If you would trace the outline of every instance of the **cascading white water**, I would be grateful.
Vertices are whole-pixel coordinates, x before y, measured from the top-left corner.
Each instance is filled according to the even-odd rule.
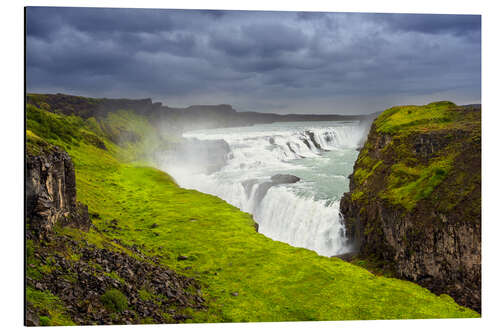
[[[227,163],[222,169],[209,175],[191,172],[188,165],[181,166],[170,163],[168,156],[159,159],[160,167],[170,173],[182,187],[194,189],[217,196],[246,212],[253,214],[254,218],[259,225],[259,231],[270,238],[313,250],[321,255],[330,256],[348,251],[339,212],[339,204],[342,194],[348,190],[348,178],[357,155],[357,148],[361,143],[366,131],[356,122],[327,122],[305,123],[279,123],[247,127],[204,130],[185,133],[183,137],[201,140],[223,140],[228,143],[230,150]],[[278,174],[298,175],[300,182],[272,184],[271,177]]]
[[[330,203],[324,200],[315,200],[311,197],[299,197],[292,192],[288,191],[283,187],[271,188],[255,213],[255,220],[262,221],[259,227],[259,231],[271,238],[285,242],[298,247],[308,248],[316,251],[317,253],[325,255],[333,255],[342,252],[345,248],[344,230],[342,225],[339,221],[339,201],[334,201]]]

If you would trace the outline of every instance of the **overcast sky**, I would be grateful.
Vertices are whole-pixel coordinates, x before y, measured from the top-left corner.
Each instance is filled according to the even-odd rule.
[[[457,15],[427,15],[230,11],[154,10],[150,9],[44,8],[29,7],[26,15],[27,92],[57,92],[95,97],[151,98],[170,106],[186,106],[194,104],[231,104],[239,111],[290,113],[328,113],[351,114],[371,113],[399,104],[422,104],[438,100],[451,100],[458,104],[481,103],[481,16]]]

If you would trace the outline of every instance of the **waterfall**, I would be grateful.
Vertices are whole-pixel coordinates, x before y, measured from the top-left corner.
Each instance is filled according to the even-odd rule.
[[[352,171],[352,165],[357,154],[356,149],[362,141],[365,131],[357,124],[341,124],[334,126],[309,126],[305,123],[300,126],[281,125],[269,126],[262,125],[251,128],[210,130],[190,132],[183,135],[187,138],[195,138],[199,140],[224,140],[230,146],[226,165],[216,172],[209,174],[190,172],[188,166],[176,166],[168,163],[168,153],[159,158],[159,165],[173,176],[181,186],[217,196],[246,212],[253,214],[255,220],[259,225],[259,232],[275,240],[286,242],[294,246],[307,248],[315,251],[321,255],[330,256],[348,251],[344,230],[339,212],[339,201],[342,193],[347,191],[348,179],[346,178]],[[271,177],[277,174],[293,174],[305,179],[295,183],[276,184],[270,181]],[[334,167],[345,162],[346,156],[350,159],[347,167],[337,174],[332,171]],[[325,164],[319,176],[315,166]],[[330,189],[324,184],[335,181]],[[320,176],[323,180],[314,180]]]
[[[344,236],[344,226],[340,223],[339,208],[339,201],[335,201],[330,203],[321,200],[317,201],[310,197],[300,197],[282,187],[277,187],[269,190],[265,198],[255,213],[255,219],[260,222],[258,231],[273,239],[282,241],[294,246],[307,248],[315,251],[321,255],[329,256],[343,252],[345,248],[346,244]]]

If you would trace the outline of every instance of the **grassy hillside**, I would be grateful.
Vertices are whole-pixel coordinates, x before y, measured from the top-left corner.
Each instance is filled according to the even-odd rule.
[[[99,248],[106,248],[136,256],[130,248],[137,248],[150,259],[200,281],[207,308],[203,310],[186,310],[186,321],[199,322],[341,320],[376,319],[479,317],[476,312],[457,305],[448,295],[437,296],[413,283],[374,275],[363,268],[349,264],[337,258],[322,257],[309,250],[297,248],[269,239],[255,231],[252,217],[216,197],[180,188],[170,176],[148,164],[144,150],[157,144],[155,139],[144,135],[153,131],[147,120],[127,110],[108,115],[106,119],[84,119],[74,116],[66,116],[27,106],[27,149],[36,153],[37,148],[45,142],[63,147],[72,158],[76,169],[77,191],[78,200],[88,205],[95,227],[87,233],[71,228],[58,228],[59,234],[76,241],[85,240]],[[28,301],[47,311],[46,324],[57,325],[72,323],[65,311],[66,304],[49,293],[37,291],[30,287],[27,294]],[[37,276],[50,268],[29,256],[28,276],[36,280]],[[29,247],[42,247],[48,245],[30,242]],[[68,260],[78,260],[66,252]],[[156,300],[163,295],[149,295]]]
[[[372,152],[378,148],[373,145],[374,140],[368,141],[359,156],[355,166],[354,183],[356,190],[352,195],[353,200],[363,199],[370,200],[373,195],[389,200],[393,205],[400,205],[411,211],[419,201],[429,198],[441,202],[442,211],[450,211],[480,183],[480,170],[467,170],[466,161],[458,158],[466,149],[467,145],[480,143],[481,137],[480,111],[463,108],[459,108],[451,102],[437,102],[422,106],[401,106],[391,108],[385,111],[375,120],[372,137],[386,138],[387,143],[378,155]],[[453,187],[441,187],[441,191],[433,192],[446,178],[458,181]],[[367,179],[376,174],[390,174],[383,182]],[[480,160],[480,151],[476,150],[470,159]],[[460,174],[447,177],[453,169]],[[412,146],[423,151],[413,151]],[[432,151],[424,151],[428,145]],[[442,201],[450,196],[452,200]]]

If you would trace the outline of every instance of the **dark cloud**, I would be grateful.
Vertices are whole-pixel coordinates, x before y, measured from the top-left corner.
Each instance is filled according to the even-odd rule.
[[[127,33],[148,32],[152,33],[161,31],[170,30],[174,25],[169,15],[162,15],[162,11],[147,9],[123,9],[101,8],[43,7],[30,7],[27,11],[27,27],[28,35],[32,34],[42,38],[52,38],[54,33],[64,25],[70,26],[74,29],[83,32],[88,32],[94,34],[104,33],[108,34],[114,32]]]
[[[237,29],[233,29],[228,32],[215,35],[210,37],[211,41],[211,46],[231,56],[247,56],[256,55],[267,58],[283,52],[288,52],[297,51],[306,46],[307,39],[303,32],[296,28],[276,23],[265,23],[261,24],[254,24],[244,25]]]
[[[411,31],[432,34],[438,34],[446,32],[461,35],[473,32],[479,32],[481,28],[481,17],[477,15],[449,15],[427,14],[380,14],[379,19],[384,20],[393,28],[407,31]]]
[[[27,34],[26,39],[28,91],[73,93],[80,95],[135,98],[150,97],[170,105],[186,105],[200,103],[231,103],[241,110],[255,110],[264,112],[363,113],[377,111],[395,104],[424,103],[434,100],[451,99],[458,103],[481,102],[481,17],[472,15],[441,15],[286,12],[225,11],[28,7],[27,12]]]

